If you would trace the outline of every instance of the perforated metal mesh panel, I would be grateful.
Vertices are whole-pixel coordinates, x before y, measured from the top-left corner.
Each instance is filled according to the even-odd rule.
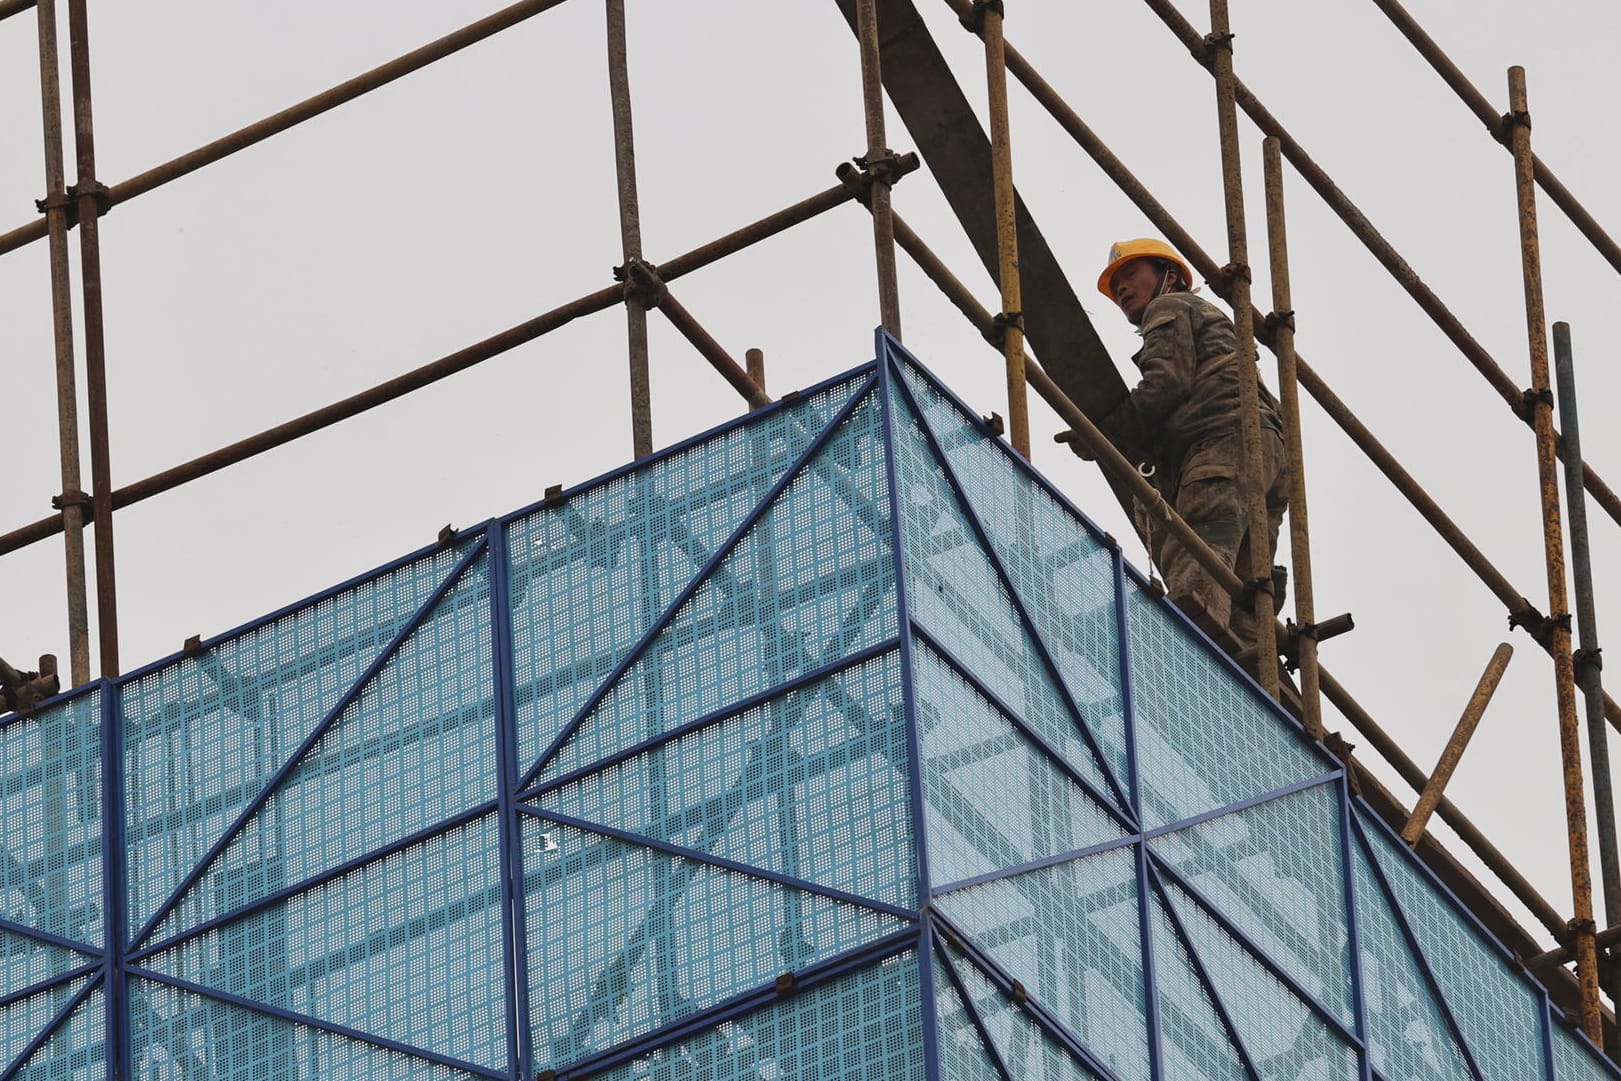
[[[520,761],[532,764],[571,717],[798,458],[866,378],[854,376],[784,408],[570,497],[566,502],[515,521],[510,529],[511,597]]]
[[[904,362],[900,369],[905,382],[1029,614],[1043,642],[1053,654],[1061,676],[1118,779],[1124,779],[1129,771],[1120,680],[1119,643],[1113,576],[1114,556],[1095,528],[1027,476],[1004,445],[989,440],[978,430],[974,417],[914,365]]]
[[[1084,740],[1079,719],[1070,711],[1002,582],[924,436],[922,424],[906,403],[898,402],[892,430],[901,498],[904,554],[913,619],[1008,708],[1063,754],[1098,789],[1120,802],[1124,787],[1110,784],[1101,765]]]
[[[1193,898],[1169,883],[1165,894],[1205,966],[1214,990],[1231,1015],[1238,1035],[1264,1078],[1330,1078],[1351,1081],[1360,1075],[1357,1055],[1328,1024],[1299,999],[1247,949],[1223,929]],[[1428,1075],[1395,1073],[1391,1077],[1422,1077]]]
[[[761,869],[896,905],[912,906],[916,894],[899,653],[891,652],[624,759],[539,796],[538,805],[550,811],[678,845]]]
[[[1548,1000],[1348,793],[1336,767],[1165,604],[1120,572],[1117,551],[895,345],[880,339],[879,364],[299,605],[221,641],[21,717],[0,718],[0,1078],[267,1081],[366,1078],[523,1080],[550,1067],[566,1080],[783,1081],[792,1078],[934,1081],[1237,1081],[1255,1071],[1269,1081],[1448,1080],[1554,1081],[1621,1076],[1567,1030],[1548,1031]],[[130,1039],[108,1045],[109,1010]]]
[[[922,1022],[916,957],[906,953],[724,1022],[715,1028],[637,1058],[627,1064],[596,1076],[606,1081],[785,1081],[800,1078],[834,1081],[923,1081]]]
[[[215,1000],[150,980],[137,980],[131,984],[133,1060],[141,1080],[178,1081],[203,1077],[216,1081],[427,1081],[467,1081],[487,1075],[457,1069],[361,1040],[338,1035],[234,1004]]]
[[[1541,1036],[1542,1010],[1539,997],[1511,966],[1503,951],[1467,921],[1379,825],[1363,817],[1363,829],[1400,909],[1405,913],[1422,950],[1431,961],[1431,969],[1487,1081],[1503,1081],[1543,1075],[1546,1068]]]
[[[1164,604],[1127,579],[1127,603],[1144,825],[1160,826],[1254,798],[1324,773],[1333,763],[1287,731],[1286,726],[1233,671],[1195,640],[1191,628],[1168,612]]]
[[[1095,1081],[1099,1075],[1082,1064],[1028,1014],[1022,1011],[976,967],[959,953],[948,951],[952,964],[1009,1072],[1014,1081]],[[943,1071],[941,1076],[956,1079],[957,1075]]]
[[[920,642],[913,654],[928,823],[929,859],[933,879],[944,885],[1121,837],[1123,831],[1041,746],[1028,739],[934,651]]]
[[[1122,1078],[1145,1079],[1149,1076],[1147,1013],[1134,852],[1130,848],[1110,851],[944,894],[936,900],[940,910],[983,948],[1083,1042],[1092,1047]]]
[[[185,657],[122,685],[131,933],[148,920],[273,775],[404,627],[456,565],[458,551],[445,549],[317,600],[191,657]]]
[[[1291,976],[1349,1027],[1355,1023],[1350,948],[1341,871],[1337,787],[1323,784],[1165,835],[1151,842],[1151,851],[1175,869],[1241,929],[1247,937],[1288,969]]]

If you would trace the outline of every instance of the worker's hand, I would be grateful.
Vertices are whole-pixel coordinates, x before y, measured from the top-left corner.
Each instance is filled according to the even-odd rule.
[[[1078,434],[1073,430],[1065,430],[1054,435],[1054,441],[1063,444],[1067,444],[1075,455],[1085,461],[1095,461],[1095,456]]]

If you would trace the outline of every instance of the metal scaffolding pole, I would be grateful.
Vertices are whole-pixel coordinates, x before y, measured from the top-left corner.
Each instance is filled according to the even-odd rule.
[[[1264,133],[1279,138],[1284,156],[1355,235],[1505,401],[1512,412],[1529,426],[1533,417],[1526,409],[1521,389],[1416,272],[1242,82],[1234,80],[1235,101]],[[1144,0],[1204,67],[1214,63],[1214,52],[1169,0]],[[1583,464],[1584,487],[1616,522],[1621,524],[1621,498],[1589,467]]]
[[[523,0],[297,104],[107,188],[102,197],[106,208],[111,208],[222,159],[328,111],[561,4],[564,0]],[[0,234],[0,255],[46,236],[45,223],[33,222]]]
[[[1509,69],[1510,135],[1514,158],[1532,386],[1527,398],[1535,424],[1539,482],[1549,597],[1550,633],[1555,664],[1556,690],[1573,899],[1577,970],[1582,992],[1582,1027],[1594,1044],[1602,1044],[1602,1020],[1598,995],[1598,980],[1580,740],[1576,721],[1574,676],[1566,588],[1566,571],[1558,488],[1557,456],[1543,298],[1535,193],[1530,156],[1530,127],[1524,70],[1517,66]]]
[[[1399,834],[1409,846],[1416,846],[1431,815],[1440,801],[1443,793],[1505,672],[1513,651],[1510,643],[1501,643],[1496,649],[1481,677],[1422,791],[1419,800]]]
[[[856,0],[867,149],[860,163],[874,180],[870,196],[875,243],[881,324],[897,341],[901,338],[897,272],[890,189],[895,154],[887,147],[876,0]]]
[[[1001,307],[998,321],[1006,370],[1009,415],[1008,428],[1012,447],[1028,461],[1031,456],[1028,409],[1024,363],[1023,306],[1018,253],[1017,218],[1008,109],[1004,33],[1004,6],[1001,0],[987,0],[974,9],[980,14],[986,61],[992,153],[993,184]]]
[[[615,284],[583,296],[474,344],[356,394],[114,491],[111,505],[119,510],[379,406],[510,350],[585,315],[602,311],[624,301],[624,286]],[[817,216],[854,198],[851,188],[842,183],[659,265],[659,276],[667,283]],[[60,533],[62,516],[53,515],[0,535],[0,556]]]
[[[1269,537],[1264,460],[1260,420],[1259,387],[1243,195],[1241,160],[1236,118],[1231,33],[1227,0],[1211,0],[1211,41],[1217,90],[1217,104],[1229,253],[1228,278],[1231,289],[1239,370],[1244,484],[1247,495],[1249,565],[1241,570],[1247,575],[1257,636],[1257,668],[1260,685],[1278,699],[1280,682]]]
[[[35,7],[38,0],[0,0],[0,20],[16,15]]]
[[[77,181],[70,193],[76,200],[81,262],[81,296],[84,320],[91,456],[100,675],[107,679],[119,675],[118,633],[110,447],[98,216],[105,211],[104,190],[96,179],[86,0],[68,0],[69,41],[77,170]]]
[[[1262,143],[1273,313],[1266,320],[1271,328],[1276,359],[1289,491],[1290,552],[1293,570],[1296,623],[1298,627],[1298,669],[1301,679],[1302,720],[1310,736],[1320,740],[1323,736],[1317,654],[1317,636],[1298,381],[1298,363],[1294,346],[1295,320],[1291,294],[1281,160],[1277,139],[1269,137]]]
[[[88,591],[83,528],[89,500],[82,488],[68,233],[72,205],[65,187],[63,128],[55,0],[40,0],[37,14],[44,144],[46,195],[42,203],[48,232],[53,331],[57,394],[61,493],[58,497],[64,540],[67,612],[71,684],[76,687],[92,679],[89,644]]]
[[[1601,876],[1606,927],[1621,927],[1621,859],[1618,855],[1614,799],[1605,725],[1599,642],[1585,501],[1578,473],[1570,461],[1580,461],[1580,434],[1569,324],[1557,322],[1552,326],[1559,415],[1570,456],[1564,464],[1579,647],[1573,657],[1574,678],[1583,694],[1592,771],[1595,819],[1599,842]],[[1621,969],[1612,969],[1610,992],[1612,1002],[1621,1003]]]
[[[628,67],[624,0],[605,0],[606,11],[608,68],[611,94],[622,252],[626,265],[642,259],[642,248]],[[634,459],[640,459],[653,451],[646,309],[636,303],[626,303],[629,362],[629,385]]]
[[[1508,147],[1503,115],[1497,111],[1397,0],[1372,0],[1484,125],[1494,140]],[[1536,182],[1594,247],[1616,270],[1621,271],[1621,245],[1617,244],[1542,160],[1533,154],[1532,163]]]

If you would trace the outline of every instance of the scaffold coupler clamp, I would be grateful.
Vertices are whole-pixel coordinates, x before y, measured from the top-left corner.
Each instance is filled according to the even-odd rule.
[[[648,310],[658,307],[667,295],[667,287],[658,273],[656,266],[638,258],[631,258],[624,265],[613,268],[615,280],[625,283],[624,295],[627,303],[633,302]]]
[[[1544,648],[1551,646],[1555,629],[1562,628],[1568,632],[1571,627],[1571,618],[1568,612],[1551,618],[1544,615],[1533,605],[1522,597],[1522,606],[1508,615],[1508,624],[1510,629],[1523,628]]]
[[[1195,45],[1190,48],[1190,52],[1201,65],[1208,68],[1213,66],[1215,53],[1222,50],[1232,52],[1235,35],[1230,31],[1222,34],[1208,33]]]
[[[39,671],[19,671],[0,658],[0,700],[7,710],[21,714],[28,714],[37,703],[50,697],[60,690],[56,656],[49,654],[39,656]]]
[[[1528,110],[1517,110],[1504,113],[1498,119],[1495,127],[1488,125],[1488,129],[1496,140],[1505,146],[1509,146],[1513,131],[1516,127],[1523,127],[1529,130],[1533,124]]]
[[[900,154],[886,148],[876,154],[858,156],[840,164],[836,169],[836,177],[862,205],[870,205],[872,183],[879,182],[892,189],[906,175],[918,169],[922,163],[915,152]]]
[[[1603,665],[1601,647],[1594,647],[1590,649],[1578,649],[1573,651],[1572,658],[1576,678],[1578,682],[1598,675],[1602,670]]]
[[[1006,339],[1009,328],[1015,328],[1022,334],[1025,330],[1023,311],[1004,311],[994,315],[984,334],[985,339],[992,345],[1000,349],[1005,348]]]
[[[969,12],[960,17],[959,21],[966,30],[977,35],[983,31],[985,23],[986,14],[990,11],[995,11],[998,15],[1005,16],[1005,9],[1003,0],[974,0]]]
[[[1528,424],[1534,424],[1537,406],[1545,406],[1552,410],[1555,404],[1553,392],[1549,387],[1525,389],[1522,393],[1521,398],[1514,410],[1521,420]]]
[[[92,197],[95,203],[98,218],[107,214],[111,208],[110,190],[94,178],[83,180],[67,189],[66,194],[71,198],[73,207],[76,213],[82,199],[87,196]],[[75,214],[76,219],[81,215]]]
[[[84,508],[87,512],[84,517],[87,521],[91,516],[88,511],[93,505],[92,497],[87,493],[78,489],[69,489],[52,497],[50,502],[54,510],[64,511],[73,506]]]
[[[1295,311],[1291,310],[1269,312],[1263,319],[1262,332],[1266,340],[1271,341],[1280,329],[1287,329],[1292,333],[1296,330]]]
[[[1231,299],[1235,282],[1241,280],[1250,284],[1253,280],[1251,267],[1244,263],[1227,263],[1218,269],[1211,284],[1217,293],[1225,299]]]

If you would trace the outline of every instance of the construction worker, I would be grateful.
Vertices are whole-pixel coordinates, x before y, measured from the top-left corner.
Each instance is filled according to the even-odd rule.
[[[1133,359],[1142,374],[1140,382],[1098,426],[1150,478],[1164,498],[1241,579],[1250,578],[1248,484],[1243,468],[1239,367],[1234,323],[1213,304],[1193,293],[1191,269],[1168,244],[1154,238],[1115,243],[1097,283],[1100,292],[1117,304],[1143,340]],[[1257,639],[1252,614],[1233,607],[1230,597],[1182,546],[1171,540],[1163,526],[1139,512],[1137,526],[1172,599],[1208,630],[1229,628],[1242,645]],[[1287,498],[1281,423],[1277,401],[1261,386],[1262,476],[1268,520],[1267,563],[1270,567]],[[1283,578],[1275,569],[1275,598],[1281,603]]]

